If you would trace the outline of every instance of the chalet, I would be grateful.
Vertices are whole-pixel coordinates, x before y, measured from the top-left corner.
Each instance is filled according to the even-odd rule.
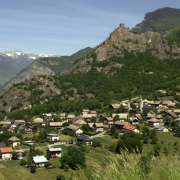
[[[25,128],[25,133],[33,133],[35,129],[36,128],[32,126],[28,126],[30,127]]]
[[[93,127],[94,123],[87,123],[87,124],[89,128],[89,129],[93,130],[94,129],[94,125]]]
[[[104,121],[104,123],[110,125],[114,123],[114,122],[112,117],[106,117]]]
[[[119,120],[124,121],[122,120],[127,120],[128,118],[128,113],[122,113],[118,114],[112,114],[112,118],[116,117],[114,116],[119,116]]]
[[[59,141],[59,136],[56,134],[47,134],[47,139],[50,141]]]
[[[141,121],[139,120],[142,120],[142,118],[140,114],[137,114],[132,117],[130,119],[131,124],[137,124]]]
[[[3,160],[12,160],[12,154],[13,150],[12,147],[4,147],[0,148],[0,158]]]
[[[83,109],[82,114],[83,115],[85,115],[89,114],[89,109]]]
[[[152,118],[146,121],[149,123],[149,124],[154,126],[159,125],[161,124],[161,120],[160,122],[159,120],[155,118]]]
[[[166,114],[165,117],[168,117],[172,120],[177,120],[178,118],[178,117],[173,111],[169,110],[168,110],[164,113]]]
[[[60,120],[65,120],[66,118],[66,113],[61,113],[60,117],[62,119]]]
[[[49,122],[49,126],[52,128],[61,129],[63,128],[63,122]]]
[[[154,129],[158,131],[159,132],[169,132],[169,130],[165,127],[162,125],[157,125],[153,127],[155,128]]]
[[[83,133],[83,132],[80,127],[72,124],[68,126],[67,129],[71,131],[76,135],[84,134]]]
[[[126,124],[130,124],[128,122],[124,121],[116,121],[115,123],[114,121],[114,126],[118,129],[123,129],[123,126],[128,125]]]
[[[10,121],[0,121],[0,125],[4,127],[8,127],[12,125],[12,122]]]
[[[43,114],[43,115],[45,119],[49,119],[53,120],[53,119],[56,114],[46,113]]]
[[[72,121],[75,117],[75,115],[69,115],[65,118],[69,121]]]
[[[84,120],[78,119],[80,120],[76,120],[73,124],[77,126],[82,127],[82,126],[87,124]]]
[[[87,144],[92,144],[92,138],[88,137],[90,136],[81,135],[77,137],[76,136],[76,141],[79,143],[83,142]]]
[[[173,112],[178,116],[180,116],[180,109],[174,109]]]
[[[36,125],[40,125],[45,126],[46,125],[46,121],[45,123],[44,119],[40,118],[37,118],[33,120],[33,124]]]
[[[22,126],[26,124],[26,121],[24,120],[15,120],[14,123],[14,125],[18,126]]]
[[[33,158],[33,162],[36,166],[37,167],[44,167],[45,165],[48,161],[45,157],[46,156],[34,156]]]
[[[62,149],[60,148],[49,148],[47,151],[47,156],[50,158],[56,158],[61,157]]]
[[[124,134],[129,134],[131,132],[139,133],[139,130],[135,127],[128,124],[123,126],[123,130]]]
[[[166,101],[162,102],[162,106],[163,105],[170,107],[170,106],[173,107],[177,104],[176,103],[171,101]]]
[[[118,109],[118,107],[119,109],[121,104],[111,104],[109,107],[109,109],[114,110]]]
[[[81,116],[83,117],[82,118],[87,121],[91,119],[92,117],[96,117],[96,115],[92,114],[85,114]]]
[[[89,111],[91,112],[88,114],[94,115],[92,116],[97,117],[97,111]]]
[[[18,138],[14,136],[8,139],[10,145],[13,147],[20,145],[20,139],[18,139]]]
[[[163,117],[160,113],[158,116],[157,114],[155,118],[160,121],[162,122],[163,121]]]
[[[94,126],[94,131],[97,132],[103,132],[104,128],[104,127],[103,123],[94,123],[93,128]]]

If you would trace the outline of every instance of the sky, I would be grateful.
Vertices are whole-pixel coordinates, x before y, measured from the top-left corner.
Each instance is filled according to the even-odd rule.
[[[0,52],[8,50],[20,50],[26,53],[45,54],[70,55],[86,47],[94,47],[104,41],[114,29],[118,27],[120,23],[125,23],[126,27],[132,28],[143,20],[146,13],[154,11],[159,8],[167,7],[180,8],[180,4],[179,0],[136,0],[4,0],[0,0]]]

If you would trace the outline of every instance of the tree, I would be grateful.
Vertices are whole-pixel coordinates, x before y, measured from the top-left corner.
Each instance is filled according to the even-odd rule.
[[[67,148],[67,152],[63,154],[60,161],[61,161],[62,168],[64,168],[68,165],[71,169],[77,169],[79,167],[83,167],[81,168],[85,167],[86,162],[85,153],[80,150],[79,148],[70,146],[70,147]]]
[[[57,175],[56,177],[56,180],[65,180],[65,176],[60,174],[61,175]]]
[[[15,151],[13,151],[12,155],[12,159],[17,160],[19,156],[17,152]]]
[[[92,142],[92,147],[101,147],[101,143],[100,140],[94,138]]]
[[[143,146],[140,139],[140,136],[139,136],[133,132],[129,133],[131,134],[126,134],[122,136],[120,140],[118,142],[116,148],[116,153],[117,153],[121,154],[123,150],[124,151],[128,151],[130,153],[142,153],[142,146]]]
[[[153,149],[154,153],[154,156],[160,156],[161,147],[158,143],[157,145],[155,145]]]
[[[24,165],[23,166],[27,164],[27,161],[25,159],[21,159],[20,161],[20,165]]]
[[[31,169],[31,173],[35,173],[36,171],[36,166],[34,165],[32,165],[30,169]]]

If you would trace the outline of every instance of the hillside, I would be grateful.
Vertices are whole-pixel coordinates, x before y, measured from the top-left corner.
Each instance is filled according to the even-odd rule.
[[[151,31],[158,32],[164,35],[166,35],[173,29],[177,26],[180,25],[180,9],[176,9],[167,7],[165,8],[158,9],[153,12],[147,13],[146,14],[143,21],[139,24],[136,25],[133,29],[134,31],[143,32]]]
[[[83,107],[85,108],[106,106],[113,102],[119,101],[125,98],[129,98],[142,95],[144,98],[155,99],[156,97],[174,95],[178,92],[180,92],[180,70],[179,72],[180,66],[180,49],[175,43],[171,48],[168,44],[168,41],[159,34],[154,32],[136,33],[124,27],[121,27],[114,30],[106,40],[98,46],[91,50],[91,52],[83,59],[75,61],[73,65],[60,76],[37,76],[27,80],[22,83],[11,86],[1,95],[0,109],[8,111],[8,112],[20,109],[35,107],[31,111],[42,111],[42,109],[49,111],[60,106],[62,111],[63,109],[67,111],[71,110],[77,112]]]
[[[90,51],[92,49],[89,47],[86,48],[81,50],[76,53],[75,53],[70,56],[53,57],[49,57],[39,58],[35,60],[28,66],[22,70],[14,77],[9,81],[4,84],[4,85],[0,87],[0,92],[3,92],[6,87],[12,85],[10,84],[19,83],[24,81],[27,79],[29,79],[34,76],[43,75],[50,76],[58,75],[62,72],[67,68],[73,64],[75,60],[79,59],[86,56]]]

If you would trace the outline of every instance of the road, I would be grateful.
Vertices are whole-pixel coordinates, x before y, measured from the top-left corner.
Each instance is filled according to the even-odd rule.
[[[90,137],[92,138],[103,137],[106,132],[106,131],[103,132],[93,136]]]

